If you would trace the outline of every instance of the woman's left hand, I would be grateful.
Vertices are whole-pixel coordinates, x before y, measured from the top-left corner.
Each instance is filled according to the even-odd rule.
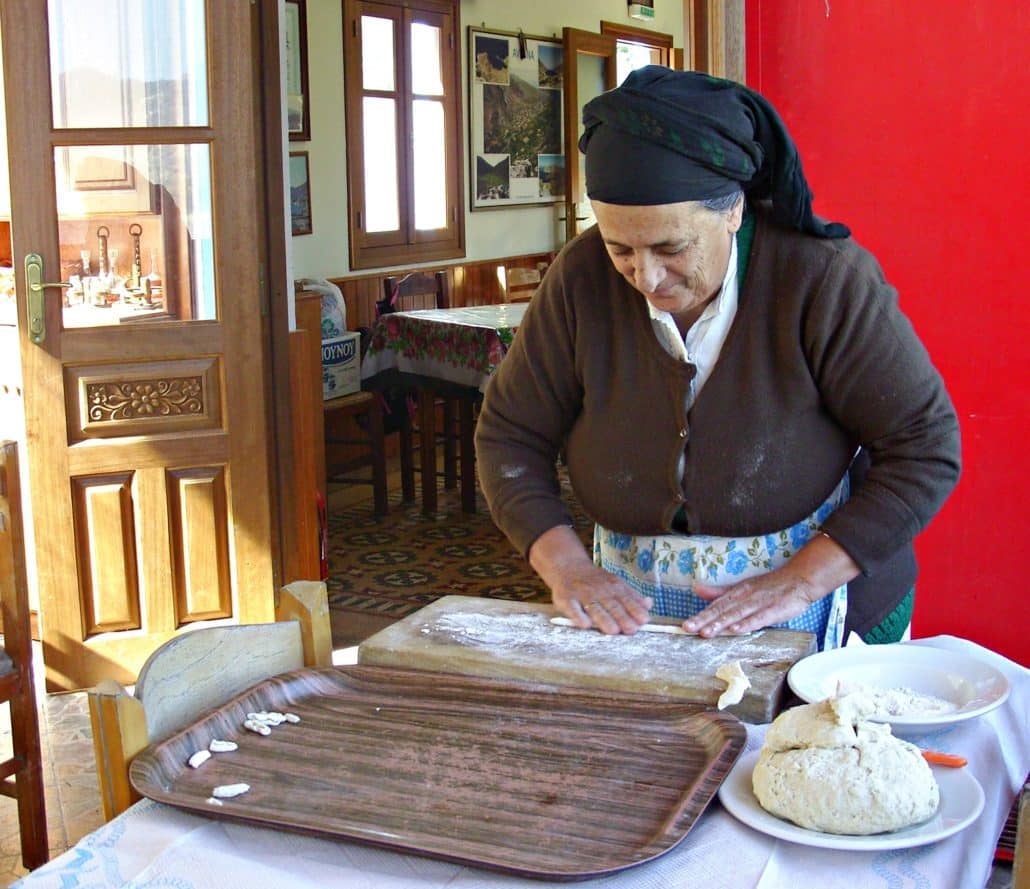
[[[698,583],[693,587],[695,594],[711,603],[703,611],[683,623],[685,631],[707,637],[723,634],[743,634],[785,621],[800,614],[832,590],[856,576],[861,570],[841,546],[824,534],[814,538],[799,551],[790,562],[774,571],[727,586],[720,586]]]
[[[815,590],[798,578],[780,577],[776,571],[727,586],[719,586],[696,583],[692,589],[698,596],[711,603],[701,612],[682,625],[686,631],[708,637],[723,634],[743,634],[785,621],[800,614],[825,594]]]

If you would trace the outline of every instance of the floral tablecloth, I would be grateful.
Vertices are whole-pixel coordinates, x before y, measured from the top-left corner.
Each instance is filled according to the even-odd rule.
[[[489,378],[504,357],[525,312],[526,303],[466,307],[451,309],[433,309],[391,313],[381,317],[374,327],[369,348],[362,360],[361,377],[366,380],[388,370],[434,378],[483,390]]]

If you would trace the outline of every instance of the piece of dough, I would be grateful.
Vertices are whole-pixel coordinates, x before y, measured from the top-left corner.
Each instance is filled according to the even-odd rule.
[[[662,633],[676,635],[692,635],[683,630],[682,626],[677,624],[658,624],[648,623],[638,627],[637,632]],[[551,625],[574,628],[580,628],[571,619],[559,616],[550,618]]]
[[[780,715],[770,728],[751,779],[758,802],[769,812],[808,829],[837,834],[866,835],[902,829],[930,818],[939,807],[939,788],[918,747],[892,736],[889,725],[864,721],[872,704],[861,696],[849,695],[795,708]]]
[[[729,706],[739,703],[742,699],[746,690],[751,687],[750,681],[742,670],[739,659],[722,665],[716,670],[715,677],[727,682],[727,688],[720,696],[717,703],[717,709],[722,710]]]

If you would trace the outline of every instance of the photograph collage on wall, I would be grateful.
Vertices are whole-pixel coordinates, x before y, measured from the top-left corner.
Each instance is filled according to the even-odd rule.
[[[472,210],[526,204],[548,204],[562,199],[565,191],[562,112],[563,48],[559,40],[468,28],[470,125],[471,203]]]

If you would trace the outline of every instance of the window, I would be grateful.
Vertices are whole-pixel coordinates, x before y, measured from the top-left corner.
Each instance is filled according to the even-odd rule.
[[[671,35],[654,32],[642,28],[601,21],[601,34],[616,38],[617,83],[621,84],[630,72],[641,67],[652,64],[671,67],[673,39]]]
[[[457,38],[458,0],[344,0],[344,53],[351,268],[360,269],[464,256],[464,216],[462,198],[462,145],[460,112],[460,57]]]

